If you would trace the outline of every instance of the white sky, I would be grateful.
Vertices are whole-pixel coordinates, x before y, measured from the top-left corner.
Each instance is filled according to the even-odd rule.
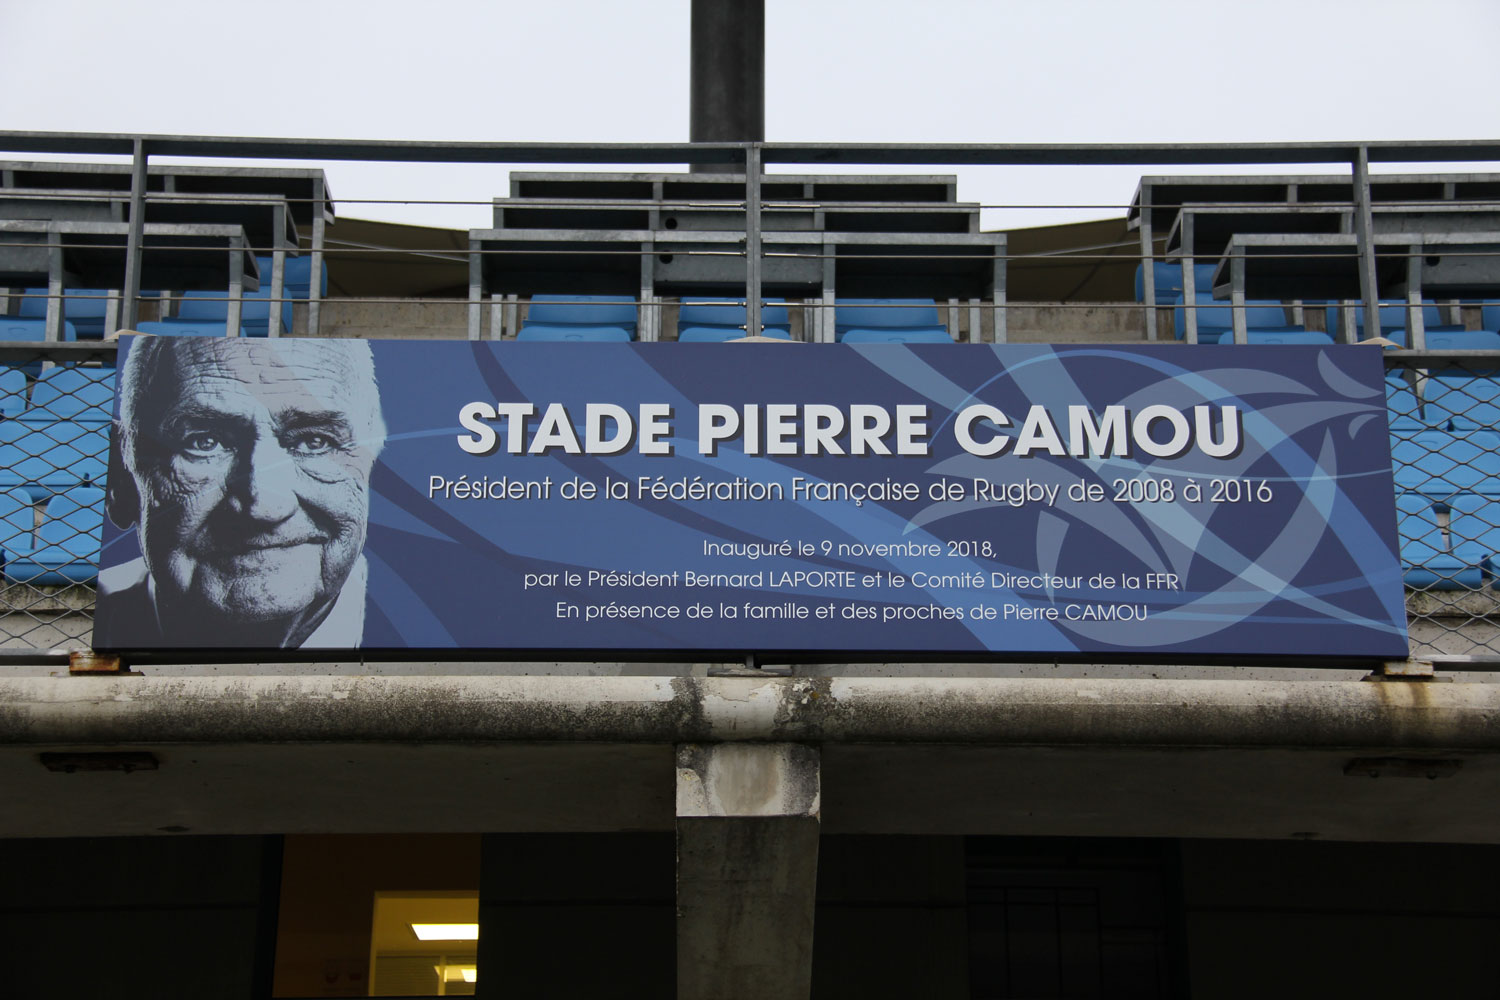
[[[1479,0],[766,0],[768,141],[1018,142],[1268,141],[1496,138],[1500,133],[1500,1]],[[379,139],[674,142],[688,139],[688,0],[258,0],[0,0],[0,92],[6,95],[5,129]],[[507,166],[383,165],[336,162],[325,164],[341,215],[466,228],[490,225],[489,198],[507,193]],[[958,173],[960,199],[996,205],[1124,206],[1143,172],[1208,172],[1208,168],[909,168],[910,172]],[[986,212],[987,228],[1117,216],[1117,207]],[[471,200],[471,205],[357,204],[354,199]]]

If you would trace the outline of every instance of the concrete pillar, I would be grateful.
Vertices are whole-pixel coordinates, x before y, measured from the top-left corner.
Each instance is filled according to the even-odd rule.
[[[680,744],[677,753],[677,998],[687,1000],[806,1000],[810,993],[820,811],[820,750],[793,744],[744,744]]]
[[[764,140],[764,0],[693,0],[691,9],[690,78],[690,142],[739,142]],[[735,172],[738,168],[732,164],[693,165],[694,172]]]

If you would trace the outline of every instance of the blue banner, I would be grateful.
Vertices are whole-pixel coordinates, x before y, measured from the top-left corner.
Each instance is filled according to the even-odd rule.
[[[995,655],[1405,657],[1407,645],[1380,352],[1366,347],[589,344],[124,338],[95,643],[99,649],[323,647],[397,650],[892,653]]]

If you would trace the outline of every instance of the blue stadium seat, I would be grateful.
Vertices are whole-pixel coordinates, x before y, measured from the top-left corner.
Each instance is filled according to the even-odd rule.
[[[941,323],[935,301],[931,299],[841,299],[835,306],[835,339],[842,342],[850,333],[862,332],[855,342],[873,342],[864,335],[869,331],[884,335],[874,339],[892,340],[891,335],[900,332],[920,337],[922,342],[952,342],[946,327]],[[909,338],[900,342],[919,342]]]
[[[70,365],[50,368],[40,373],[32,390],[30,407],[21,415],[23,419],[33,421],[49,421],[69,419],[85,422],[106,423],[111,420],[115,380],[115,370]]]
[[[136,331],[143,334],[151,334],[161,336],[191,336],[224,337],[228,334],[225,318],[215,320],[170,319],[144,322],[137,324]],[[249,336],[243,324],[240,328],[239,336]]]
[[[1449,536],[1451,549],[1467,563],[1477,559],[1481,561],[1485,576],[1492,586],[1498,585],[1496,557],[1500,552],[1500,497],[1483,494],[1462,494],[1449,499]]]
[[[1408,345],[1406,332],[1407,312],[1405,303],[1382,303],[1379,309],[1380,330],[1378,335],[1393,341],[1404,348]],[[1465,329],[1460,325],[1443,324],[1440,308],[1431,302],[1422,306],[1422,322],[1424,335],[1462,333]],[[1367,339],[1378,334],[1367,333],[1365,327],[1363,306],[1352,306],[1356,328],[1356,339]],[[1327,331],[1334,332],[1340,329],[1340,306],[1328,305],[1325,311],[1325,322]],[[1432,346],[1429,339],[1428,346]]]
[[[0,418],[17,418],[25,409],[27,404],[28,382],[26,370],[15,367],[0,367]]]
[[[0,320],[0,341],[42,341],[46,339],[45,320],[41,318],[18,316],[2,316]],[[77,331],[72,322],[65,320],[63,324],[63,339],[67,341],[76,341],[78,337]]]
[[[283,283],[285,296],[292,299],[305,300],[310,299],[311,285],[311,269],[312,259],[310,253],[294,256],[288,255],[284,257]],[[263,289],[269,289],[271,282],[274,258],[268,255],[256,257]],[[320,298],[328,297],[329,273],[326,256],[321,270],[320,291]]]
[[[23,487],[34,497],[82,485],[102,483],[106,473],[109,451],[109,425],[105,424],[67,420],[41,421],[16,420],[0,422],[0,489]]]
[[[78,487],[54,496],[47,503],[42,523],[38,530],[35,545],[29,553],[6,551],[5,575],[9,580],[39,585],[61,585],[90,582],[97,577],[104,511],[104,490],[92,487]]]
[[[628,341],[635,340],[638,320],[636,303],[628,297],[595,295],[545,295],[532,296],[526,317],[517,335],[517,340],[536,341]]]
[[[932,343],[953,344],[952,339],[944,328],[914,328],[910,329],[884,329],[880,330],[862,329],[852,329],[846,332],[842,339],[843,343],[850,344],[869,343]]]
[[[1443,531],[1440,510],[1446,506],[1421,493],[1399,492],[1396,497],[1398,534],[1404,579],[1407,586],[1422,589],[1473,589],[1482,585],[1485,565],[1488,555],[1479,544],[1454,531],[1451,537]]]
[[[1247,344],[1289,344],[1312,345],[1330,345],[1334,343],[1333,338],[1326,333],[1293,326],[1282,329],[1272,328],[1247,328]],[[1218,342],[1222,344],[1233,344],[1232,334],[1225,334]]]
[[[67,289],[63,295],[64,318],[74,325],[76,338],[101,340],[107,332],[105,327],[109,296],[116,293],[101,289]],[[21,317],[45,318],[48,301],[48,290],[44,288],[26,288],[18,312]]]
[[[1487,331],[1500,331],[1500,302],[1487,302],[1482,304],[1481,311],[1481,328]]]
[[[1393,474],[1398,490],[1421,493],[1440,501],[1460,493],[1500,494],[1500,434],[1482,430],[1459,432],[1435,429],[1413,430],[1391,429],[1391,438]]]
[[[1210,292],[1202,291],[1195,296],[1196,308],[1197,340],[1200,344],[1233,342],[1233,310],[1230,301],[1214,299]],[[1294,334],[1307,332],[1303,326],[1287,324],[1285,311],[1281,303],[1273,301],[1247,301],[1245,305],[1245,322],[1249,332],[1260,331],[1268,333]],[[1185,339],[1187,326],[1185,297],[1179,293],[1173,300],[1175,337],[1180,340]]]
[[[1429,377],[1424,388],[1426,414],[1431,424],[1457,431],[1480,429],[1500,429],[1500,378],[1482,375],[1463,375],[1447,373]]]
[[[1154,262],[1153,269],[1155,300],[1158,305],[1168,305],[1184,293],[1185,283],[1181,264],[1173,262]],[[1194,268],[1195,288],[1201,292],[1211,289],[1214,273],[1217,265],[1213,263],[1195,263]],[[1144,302],[1144,264],[1139,264],[1136,269],[1134,282],[1136,303]]]
[[[619,327],[598,327],[578,325],[528,325],[521,328],[517,334],[516,341],[547,342],[629,342],[633,339],[629,331]]]
[[[1386,403],[1389,426],[1394,430],[1416,430],[1431,429],[1424,419],[1421,401],[1411,383],[1407,382],[1400,374],[1388,372],[1385,379]]]
[[[1445,327],[1438,330],[1426,330],[1426,348],[1433,350],[1500,350],[1500,332],[1483,330],[1449,329]]]
[[[36,510],[33,500],[25,491],[17,490],[0,491],[0,549],[6,560],[29,554],[34,547]]]
[[[174,319],[193,322],[217,322],[221,327],[228,322],[229,296],[227,292],[186,292],[180,302]],[[269,282],[263,281],[261,291],[244,293],[241,305],[241,327],[249,337],[268,337],[270,322]],[[283,333],[292,330],[293,304],[288,296],[281,302],[281,323]]]
[[[729,304],[720,299],[688,297],[683,299],[678,315],[678,340],[682,342],[720,342],[747,336],[745,328],[747,312],[743,299]],[[790,315],[782,299],[773,299],[763,303],[761,312],[762,336],[790,339]]]

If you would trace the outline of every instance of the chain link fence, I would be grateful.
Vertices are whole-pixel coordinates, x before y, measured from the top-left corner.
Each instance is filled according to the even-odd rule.
[[[1387,354],[1386,384],[1397,526],[1413,657],[1468,657],[1500,661],[1500,357],[1474,351],[1402,352]],[[4,559],[0,614],[0,648],[16,652],[89,647],[91,640],[110,444],[109,433],[114,386],[113,349],[86,354],[82,344],[9,351],[0,369],[0,552]]]
[[[0,647],[9,650],[47,650],[90,646],[104,509],[104,487],[109,460],[110,428],[115,375],[112,350],[89,356],[79,351],[40,348],[32,355],[9,354],[0,365],[0,551],[4,560],[0,615]]]
[[[1412,654],[1417,657],[1449,656],[1500,657],[1500,523],[1500,358],[1436,351],[1431,354],[1388,359],[1386,385],[1396,497],[1397,526],[1406,591]]]

